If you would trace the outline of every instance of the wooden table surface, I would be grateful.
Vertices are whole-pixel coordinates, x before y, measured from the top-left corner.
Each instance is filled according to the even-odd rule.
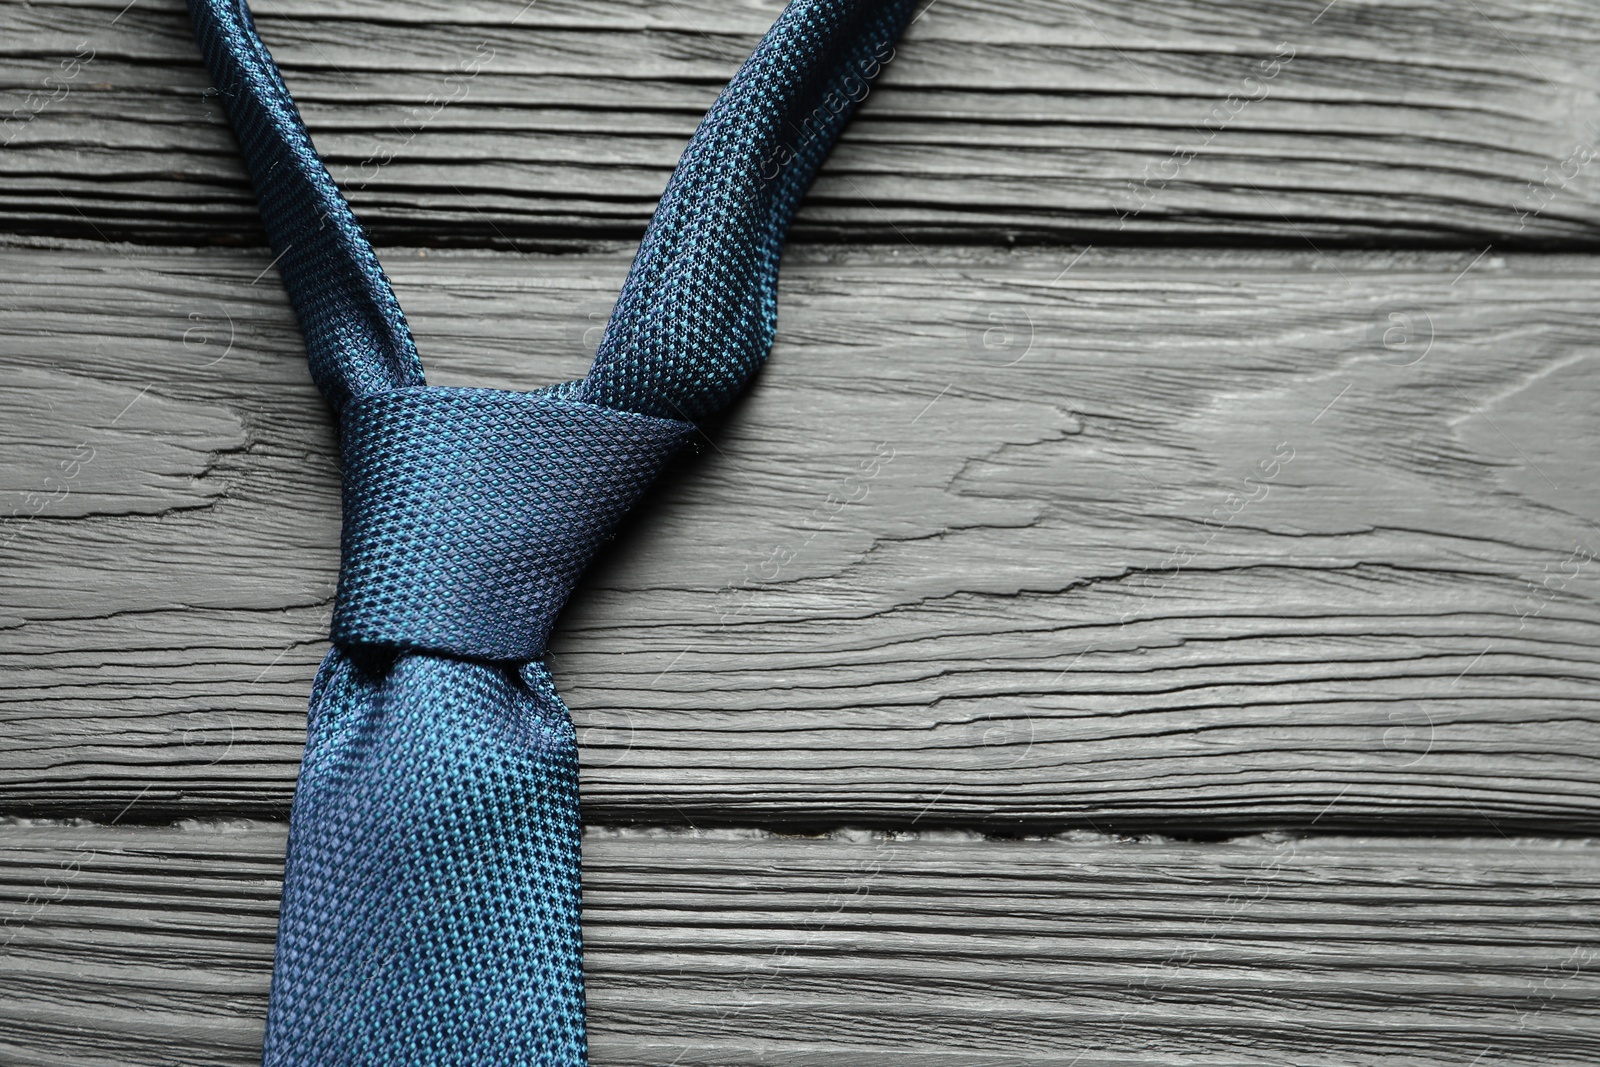
[[[585,812],[585,938],[595,1065],[1575,1065],[1600,1064],[1600,54],[1600,6],[1589,0],[934,1],[913,24],[801,210],[780,286],[780,331],[769,365],[693,465],[661,487],[592,570],[560,624],[550,662],[580,731]],[[0,1028],[0,1065],[245,1065],[258,1061],[287,814],[337,568],[339,503],[332,420],[315,391],[238,153],[176,0],[0,0]],[[434,384],[529,388],[581,376],[656,197],[698,118],[780,8],[776,1],[262,0],[254,11],[324,156],[379,248]]]

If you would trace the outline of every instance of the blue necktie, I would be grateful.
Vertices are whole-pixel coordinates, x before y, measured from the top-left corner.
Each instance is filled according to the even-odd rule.
[[[197,39],[241,143],[276,259],[304,333],[311,374],[339,418],[343,477],[342,560],[329,651],[312,688],[306,748],[294,801],[264,1055],[265,1067],[364,1065],[572,1065],[586,1062],[580,926],[578,773],[574,729],[541,659],[556,615],[602,541],[706,420],[732,401],[768,353],[776,323],[775,282],[782,243],[795,209],[849,114],[883,64],[912,6],[904,0],[794,0],[705,116],[664,192],[586,378],[529,393],[428,387],[405,320],[370,245],[321,162],[242,0],[189,0]]]

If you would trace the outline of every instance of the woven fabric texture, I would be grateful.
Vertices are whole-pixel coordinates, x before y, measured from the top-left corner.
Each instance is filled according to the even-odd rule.
[[[579,821],[576,741],[570,720],[542,664],[509,667],[423,653],[384,654],[333,649],[313,689],[307,746],[294,799],[263,1067],[355,1065],[572,1065],[585,1063],[579,896]]]
[[[892,57],[892,43],[912,6],[903,0],[794,0],[717,101],[686,149],[639,250],[590,373],[581,381],[531,393],[427,387],[409,329],[368,241],[322,163],[242,0],[189,0],[199,46],[236,130],[283,280],[301,323],[313,378],[340,417],[345,508],[341,571],[330,650],[312,690],[307,743],[293,808],[264,1055],[265,1067],[572,1067],[586,1062],[580,911],[577,751],[572,724],[540,658],[557,614],[604,539],[706,419],[728,405],[767,356],[775,329],[775,283],[782,242],[805,189],[870,81]]]
[[[695,431],[689,423],[608,409],[566,398],[573,385],[541,393],[467,389],[407,388],[358,399],[346,406],[341,421],[344,514],[341,575],[331,636],[338,645],[438,650],[476,659],[529,662],[542,656],[557,614],[602,542]]]
[[[845,0],[794,0],[703,119],[675,169],[630,270],[581,394],[598,404],[697,422],[726,407],[766,357],[776,328],[776,280],[782,247],[795,211],[850,115],[893,54],[893,43],[913,6],[907,2],[849,2]]]
[[[200,50],[229,115],[253,183],[278,270],[299,319],[312,375],[323,395],[337,411],[351,396],[424,383],[423,369],[401,309],[371,247],[344,198],[322,164],[275,64],[254,30],[251,14],[242,0],[191,0],[190,10]]]

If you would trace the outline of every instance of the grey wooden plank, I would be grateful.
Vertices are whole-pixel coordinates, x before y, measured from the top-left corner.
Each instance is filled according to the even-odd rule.
[[[1600,849],[1592,842],[1271,837],[1202,845],[1079,834],[1056,840],[988,841],[957,833],[788,839],[762,835],[592,831],[586,836],[584,933],[595,1064],[1029,1064],[1355,1067],[1364,1064],[1592,1064],[1600,1055],[1595,916]],[[0,1059],[17,1067],[256,1063],[270,966],[284,832],[274,824],[193,824],[181,827],[8,826],[0,829]]]
[[[800,239],[957,241],[1196,240],[1595,245],[1600,204],[1592,166],[1600,64],[1600,12],[1581,0],[1526,5],[1504,0],[1422,0],[1404,5],[1265,0],[1143,5],[1065,0],[942,0],[915,23],[800,214]],[[536,247],[632,237],[641,231],[683,144],[711,99],[779,9],[777,0],[731,6],[707,0],[657,5],[638,0],[384,4],[376,0],[263,0],[255,9],[321,148],[363,219],[382,242]],[[195,56],[181,0],[26,3],[0,3],[0,115],[7,115],[0,165],[0,231],[183,243],[262,240],[237,151]]]
[[[1273,825],[1593,828],[1597,823],[1597,696],[1595,303],[1600,261],[1588,257],[1121,251],[1006,253],[904,247],[792,253],[782,281],[780,337],[768,368],[701,456],[617,540],[561,622],[552,663],[581,730],[588,817],[606,823],[1180,827],[1199,834]],[[0,257],[0,349],[7,357],[0,605],[0,812],[87,816],[163,820],[187,813],[286,813],[336,571],[338,504],[330,420],[307,378],[293,321],[264,253],[16,249]],[[580,375],[626,258],[391,253],[387,259],[435,383],[530,387]]]

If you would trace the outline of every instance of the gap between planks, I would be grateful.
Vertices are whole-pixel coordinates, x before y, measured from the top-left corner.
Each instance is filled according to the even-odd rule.
[[[1400,6],[1273,0],[1135,5],[1054,0],[940,0],[912,25],[801,209],[795,238],[841,242],[914,240],[920,243],[1227,242],[1595,248],[1600,234],[1600,195],[1593,176],[1600,69],[1600,12],[1580,0],[1525,5],[1503,0],[1422,0]],[[731,6],[714,0],[569,2],[384,3],[379,0],[262,0],[256,16],[333,174],[380,243],[513,248],[580,247],[639,236],[684,145],[719,90],[779,11],[775,0]],[[265,243],[235,142],[199,63],[182,0],[27,3],[0,2],[0,113],[7,114],[0,164],[0,232],[181,244]]]
[[[970,1067],[1021,1064],[1354,1067],[1485,1063],[1585,1067],[1600,1058],[1600,994],[1595,975],[1600,850],[1594,842],[1491,839],[1414,840],[1273,836],[1202,845],[1073,834],[1058,839],[999,841],[952,833],[787,838],[752,832],[721,834],[592,830],[585,835],[584,935],[594,1064],[911,1063]],[[281,825],[194,823],[164,829],[15,824],[0,826],[0,1004],[0,1059],[16,1067],[140,1067],[179,1062],[196,1067],[237,1067],[258,1062],[285,837]]]

